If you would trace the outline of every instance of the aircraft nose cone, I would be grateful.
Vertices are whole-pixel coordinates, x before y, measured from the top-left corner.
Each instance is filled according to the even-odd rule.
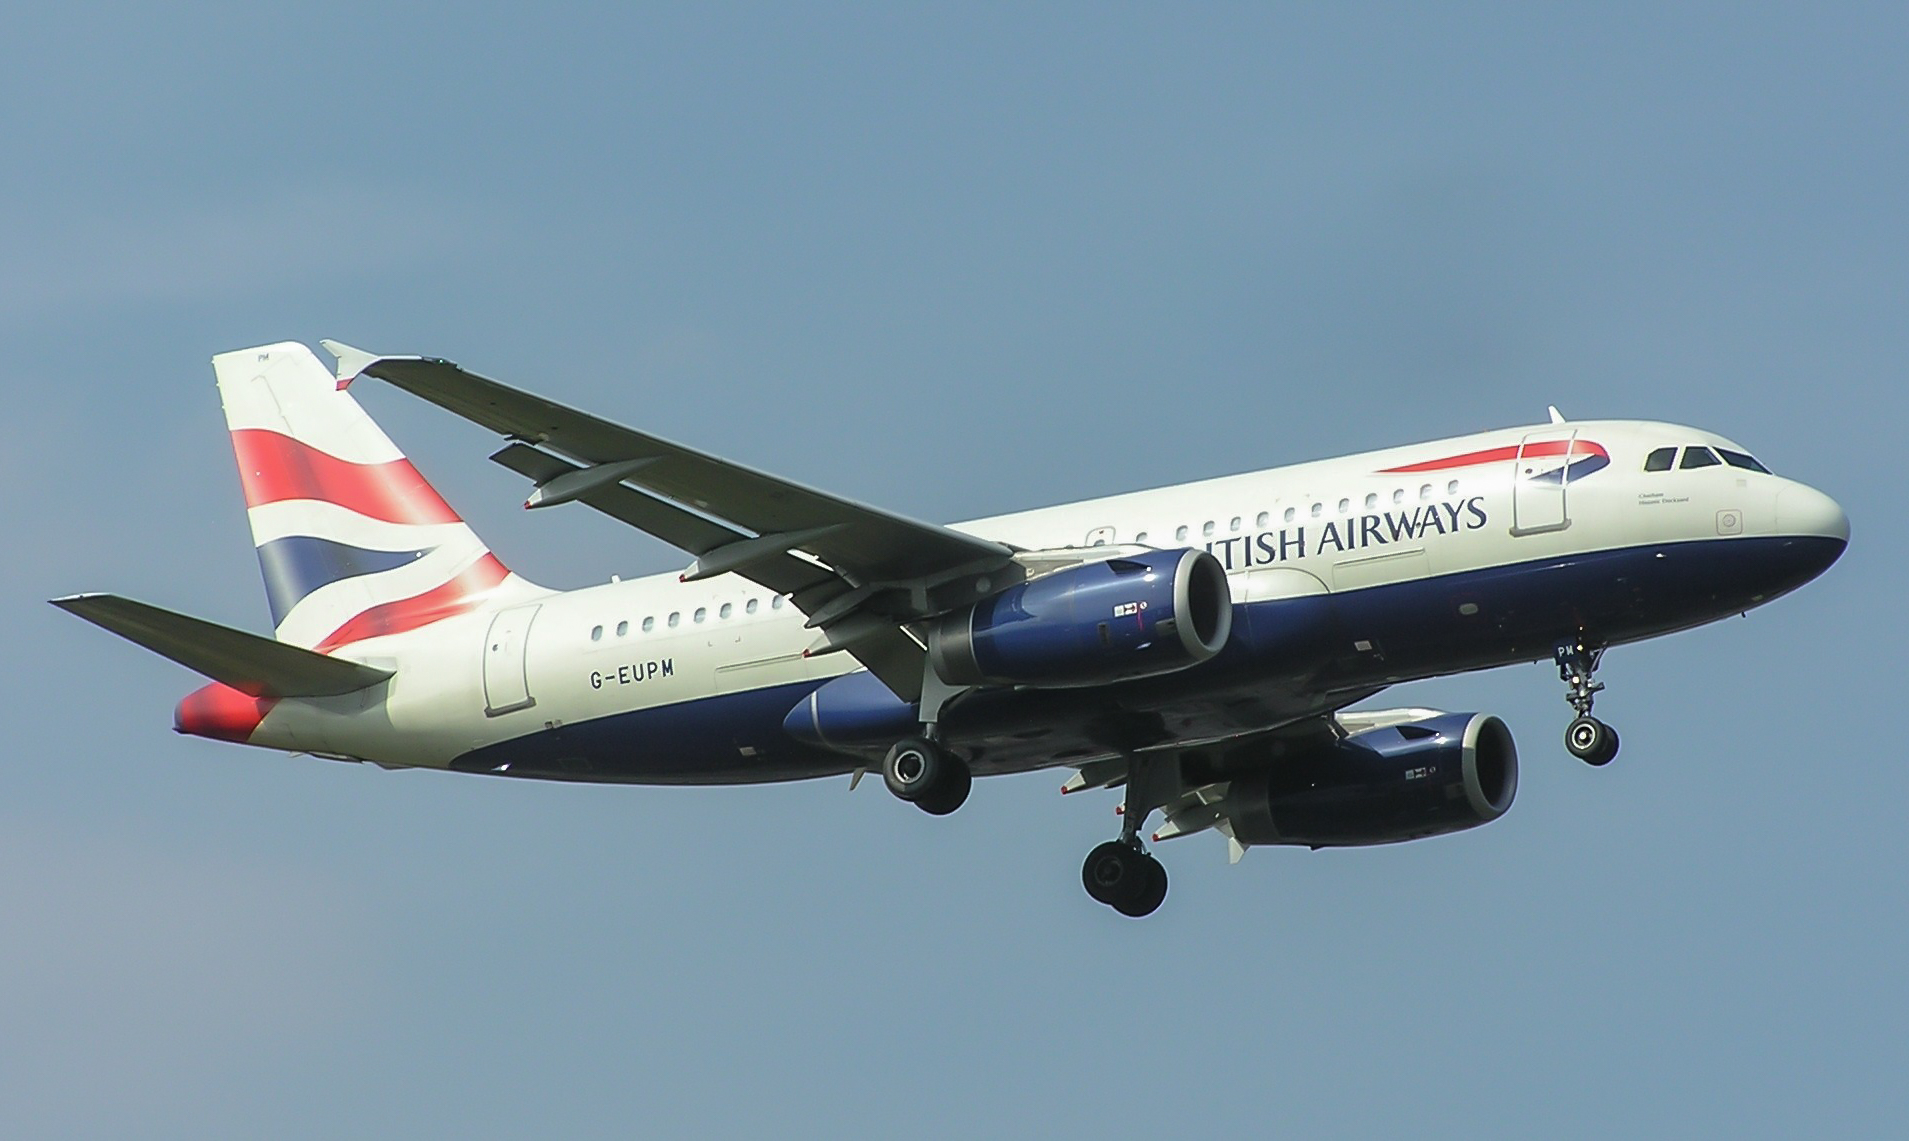
[[[1809,536],[1836,540],[1840,544],[1846,544],[1850,535],[1849,520],[1842,508],[1830,497],[1806,485],[1793,484],[1782,489],[1777,498],[1776,522],[1779,534]]]

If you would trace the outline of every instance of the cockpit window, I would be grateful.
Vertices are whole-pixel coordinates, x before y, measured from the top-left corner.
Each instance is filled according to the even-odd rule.
[[[1708,448],[1702,447],[1690,447],[1685,449],[1680,467],[1685,470],[1710,466],[1718,466],[1720,462],[1716,455]]]
[[[1728,465],[1765,474],[1771,474],[1769,469],[1748,454],[1718,447],[1717,451]]]
[[[1652,450],[1646,458],[1644,464],[1644,470],[1648,472],[1657,472],[1670,470],[1673,466],[1677,450],[1674,446]]]

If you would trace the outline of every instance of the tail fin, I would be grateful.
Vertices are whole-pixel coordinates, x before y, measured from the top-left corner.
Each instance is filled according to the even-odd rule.
[[[434,490],[306,346],[289,342],[219,354],[212,361],[231,435],[278,641],[322,651],[371,637],[414,629],[450,616],[543,593],[506,569]]]

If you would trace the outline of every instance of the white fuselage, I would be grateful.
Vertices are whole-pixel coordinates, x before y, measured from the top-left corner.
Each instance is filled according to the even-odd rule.
[[[1727,440],[1687,427],[1641,421],[1597,421],[1516,428],[1072,503],[957,524],[954,529],[1030,550],[1127,544],[1208,549],[1226,567],[1235,605],[1350,592],[1561,557],[1649,545],[1847,532],[1847,523],[1828,498],[1792,480],[1727,464],[1646,472],[1645,457],[1655,449],[1698,445],[1742,451]],[[468,613],[414,631],[344,646],[338,654],[397,671],[387,687],[338,698],[282,701],[263,721],[253,743],[410,766],[444,767],[463,754],[536,732],[766,687],[813,684],[859,668],[848,654],[804,656],[817,639],[794,606],[735,574],[687,584],[672,572],[540,597],[509,610]],[[1548,484],[1530,478],[1542,461],[1517,456],[1426,468],[1468,456],[1543,451],[1538,445],[1563,441],[1563,458],[1573,458],[1573,440],[1594,442],[1609,464]]]

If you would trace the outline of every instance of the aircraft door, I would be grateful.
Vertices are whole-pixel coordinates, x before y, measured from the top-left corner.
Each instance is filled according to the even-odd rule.
[[[1569,525],[1567,501],[1570,459],[1576,434],[1576,429],[1554,429],[1526,435],[1520,445],[1513,469],[1513,514],[1512,535],[1517,536],[1561,530]]]
[[[530,707],[536,703],[528,687],[526,652],[528,631],[540,606],[534,604],[501,611],[492,619],[486,636],[483,672],[487,716],[494,716]]]

